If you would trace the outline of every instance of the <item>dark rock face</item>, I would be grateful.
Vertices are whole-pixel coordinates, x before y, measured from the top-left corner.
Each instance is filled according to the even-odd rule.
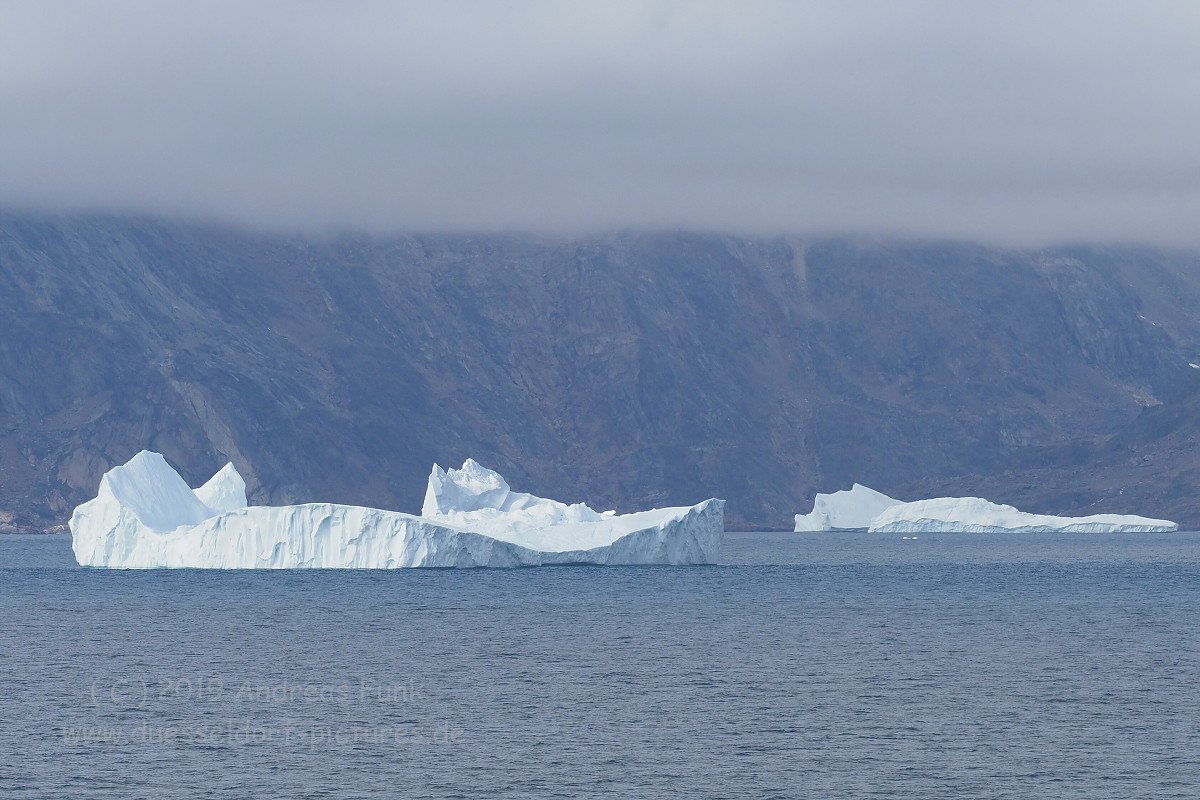
[[[786,527],[818,492],[848,487],[855,480],[902,498],[969,492],[1038,512],[1121,511],[1161,515],[1200,525],[1194,440],[1200,413],[1200,322],[1200,254],[1125,248],[1028,253],[960,244],[729,237],[677,234],[599,236],[573,240],[468,235],[312,240],[128,218],[0,216],[0,525],[40,527],[64,522],[74,505],[92,495],[102,472],[144,447],[161,451],[195,485],[231,459],[247,479],[254,503],[329,500],[416,511],[431,463],[457,464],[469,455],[503,472],[519,490],[621,510],[726,497],[729,527]]]

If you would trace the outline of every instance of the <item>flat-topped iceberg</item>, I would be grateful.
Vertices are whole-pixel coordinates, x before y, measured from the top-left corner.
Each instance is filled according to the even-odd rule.
[[[841,490],[831,493],[818,493],[815,498],[813,510],[807,514],[795,516],[795,532],[854,530],[867,530],[878,515],[888,508],[903,502],[855,482],[850,490]]]
[[[1012,532],[1112,533],[1127,532],[1168,532],[1177,530],[1179,525],[1170,521],[1130,515],[1101,514],[1083,517],[1068,517],[1033,514],[1022,512],[1011,506],[993,503],[981,498],[967,497],[963,498],[938,498],[894,505],[881,512],[869,525],[870,532],[906,533],[919,532],[964,532],[971,533]]]
[[[243,479],[230,463],[194,492],[158,453],[143,451],[122,466],[114,467],[102,477],[97,496],[76,509],[70,520],[73,550],[80,565],[116,568],[323,568],[508,567],[550,564],[702,564],[715,562],[723,530],[723,500],[710,499],[695,506],[654,510],[624,515],[600,514],[582,504],[570,505],[511,491],[502,477],[468,459],[461,470],[433,468],[422,516],[341,504],[315,503],[278,507],[247,506]]]

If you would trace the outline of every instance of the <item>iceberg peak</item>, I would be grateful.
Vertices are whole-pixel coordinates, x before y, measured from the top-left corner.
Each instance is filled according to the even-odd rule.
[[[543,518],[568,518],[572,521],[598,521],[601,516],[584,504],[567,504],[525,493],[513,492],[500,474],[468,458],[460,469],[442,469],[437,463],[432,468],[422,509],[422,517],[430,517],[487,511],[508,513],[517,512],[529,512]]]
[[[846,530],[867,530],[871,525],[873,520],[886,509],[902,502],[855,482],[850,490],[841,490],[831,493],[819,493],[815,496],[813,511],[807,514],[795,516],[795,532]]]
[[[194,494],[210,509],[220,512],[231,511],[244,508],[248,505],[246,494],[246,483],[232,462],[228,463],[203,485],[194,490]]]
[[[474,511],[483,508],[493,508],[499,510],[507,510],[505,506],[510,503],[511,490],[508,484],[500,474],[484,467],[471,458],[467,458],[460,469],[442,469],[437,463],[433,465],[422,510],[423,517],[454,511]]]
[[[187,525],[195,525],[214,515],[213,511],[204,504],[159,453],[142,450],[125,464],[111,469],[102,477],[97,498],[92,503],[99,501],[113,504],[125,509],[150,530],[163,532]],[[85,503],[76,513],[89,506]]]

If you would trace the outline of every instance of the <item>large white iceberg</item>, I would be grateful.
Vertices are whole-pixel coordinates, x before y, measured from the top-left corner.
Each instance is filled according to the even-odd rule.
[[[69,522],[75,556],[80,565],[117,568],[327,568],[508,567],[550,564],[702,564],[715,562],[723,530],[723,500],[711,499],[692,507],[670,508],[623,515],[599,514],[584,505],[568,505],[511,491],[501,476],[469,460],[461,470],[432,469],[423,516],[331,503],[313,503],[280,507],[247,506],[244,481],[230,463],[194,492],[158,453],[142,451],[126,464],[109,470],[101,480],[97,497],[76,508]]]
[[[886,509],[873,520],[869,528],[870,532],[893,533],[934,532],[964,532],[971,533],[1014,532],[1111,533],[1118,532],[1168,532],[1177,530],[1178,525],[1170,521],[1130,515],[1101,514],[1083,517],[1068,517],[1041,515],[1022,512],[1011,506],[993,503],[981,498],[966,497],[962,498],[939,498],[898,504]]]
[[[886,509],[902,502],[856,482],[850,490],[841,490],[831,493],[818,493],[815,498],[813,511],[805,515],[795,514],[795,532],[850,530],[867,530],[876,517]]]

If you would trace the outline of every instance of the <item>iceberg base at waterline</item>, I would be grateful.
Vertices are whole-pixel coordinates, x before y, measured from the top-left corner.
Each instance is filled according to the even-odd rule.
[[[83,566],[118,568],[207,568],[222,569],[466,567],[509,567],[557,564],[705,564],[715,562],[723,531],[723,500],[711,499],[690,507],[667,508],[622,515],[598,513],[581,504],[571,505],[511,492],[501,476],[469,460],[461,470],[433,468],[423,516],[326,502],[277,507],[247,506],[244,483],[231,464],[194,492],[160,454],[143,451],[124,465],[112,468],[101,479],[97,497],[76,508],[69,525],[76,559]]]
[[[993,503],[981,498],[965,497],[961,498],[937,498],[893,505],[880,513],[870,524],[869,531],[873,533],[924,533],[949,532],[982,533],[1008,532],[1021,533],[1118,533],[1173,532],[1179,528],[1174,522],[1131,515],[1102,514],[1083,517],[1070,517],[1043,515],[1022,512],[1011,506]]]

